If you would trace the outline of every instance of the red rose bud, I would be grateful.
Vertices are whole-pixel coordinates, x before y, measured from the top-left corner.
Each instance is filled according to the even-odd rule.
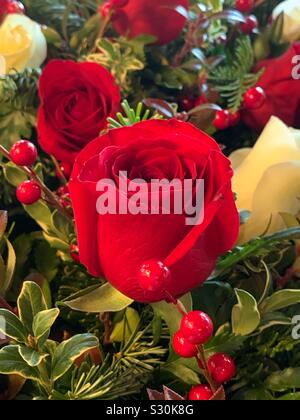
[[[10,158],[12,162],[19,166],[29,166],[33,165],[36,161],[38,156],[37,150],[34,144],[28,141],[24,140],[19,141],[13,145],[10,151]]]
[[[22,204],[27,205],[31,205],[37,202],[41,197],[41,189],[39,185],[35,182],[31,180],[30,180],[22,182],[18,188],[17,187],[16,194],[17,198]]]
[[[38,116],[38,132],[40,145],[46,152],[65,164],[72,165],[77,155],[88,143],[96,138],[103,129],[107,128],[107,117],[114,117],[120,103],[120,92],[110,72],[97,63],[85,62],[79,63],[71,61],[52,60],[45,67],[39,81],[39,92],[41,103]],[[47,118],[50,114],[52,118]]]
[[[249,127],[258,132],[262,131],[272,116],[275,116],[282,120],[286,125],[296,128],[300,128],[300,97],[299,80],[297,76],[295,57],[300,55],[300,42],[295,42],[286,53],[276,58],[261,61],[253,71],[257,72],[264,68],[264,71],[259,81],[259,85],[264,91],[266,95],[266,99],[261,107],[256,109],[246,110],[242,113],[242,119]]]
[[[222,153],[218,144],[207,135],[190,124],[173,119],[169,120],[149,120],[127,127],[111,130],[86,146],[79,155],[75,163],[69,185],[72,203],[74,211],[81,262],[93,276],[104,276],[117,290],[139,302],[154,302],[166,299],[165,287],[150,291],[166,281],[168,294],[175,298],[180,297],[206,280],[213,270],[218,257],[231,249],[237,239],[239,230],[239,218],[231,185],[232,170],[229,161]],[[200,178],[205,169],[206,192],[203,222],[199,215],[190,221],[184,212],[175,214],[174,208],[167,214],[160,211],[155,214],[145,210],[132,213],[127,211],[132,204],[132,193],[123,195],[121,190],[138,178],[146,181],[145,185],[151,185],[151,179],[166,179],[173,180],[179,177],[182,183],[186,180]],[[106,192],[115,210],[102,212],[99,206],[103,197],[99,183],[102,179],[111,181],[112,185]],[[158,194],[150,190],[147,196],[151,204],[158,198],[171,198],[167,189]],[[143,264],[153,261],[150,272],[143,271]],[[120,177],[120,173],[125,167],[126,173]],[[170,283],[167,275],[169,269],[170,275]]]
[[[202,401],[206,401],[210,400],[213,396],[214,395],[212,389],[207,385],[196,385],[190,390],[188,398],[189,400]]]
[[[157,44],[167,44],[177,38],[182,32],[186,22],[186,16],[176,10],[177,6],[188,10],[189,6],[189,0],[129,0],[125,7],[117,7],[113,17],[113,26],[118,33],[124,36],[129,36],[129,38],[134,38],[141,35],[150,35],[157,38]]]

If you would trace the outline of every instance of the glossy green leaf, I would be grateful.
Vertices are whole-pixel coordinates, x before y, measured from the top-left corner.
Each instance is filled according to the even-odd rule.
[[[26,379],[37,380],[35,381],[40,381],[40,377],[38,369],[36,367],[32,367],[27,364],[21,356],[19,352],[19,345],[10,345],[5,347],[0,350],[0,374],[16,374],[21,376]]]
[[[6,163],[8,164],[3,165],[4,173],[6,180],[14,187],[18,187],[20,184],[28,179],[27,175],[23,172],[21,168],[18,167],[11,162]]]
[[[42,292],[40,287],[36,283],[29,281],[23,283],[23,287],[18,299],[18,305],[19,315],[22,322],[29,332],[33,334],[33,322],[35,317],[39,312],[44,311],[48,309]]]
[[[28,333],[24,327],[22,323],[18,317],[10,311],[6,309],[0,309],[0,316],[1,320],[0,325],[0,332],[5,335],[14,340],[21,343],[25,343],[28,335]]]
[[[236,295],[238,300],[238,304],[233,307],[232,314],[232,330],[235,335],[247,336],[256,330],[260,323],[260,314],[257,303],[254,297],[249,293],[243,290],[235,289]]]
[[[19,353],[23,360],[31,367],[36,367],[40,365],[43,360],[47,357],[47,354],[42,354],[38,352],[33,349],[23,346],[19,346]]]
[[[276,372],[269,376],[264,385],[270,390],[274,391],[283,392],[289,389],[300,389],[300,368],[290,368],[285,370]]]
[[[52,362],[52,380],[55,381],[65,374],[69,370],[73,363],[77,358],[88,350],[94,348],[98,347],[99,343],[97,337],[91,334],[80,334],[82,335],[77,335],[66,341],[64,341],[58,345],[55,351]]]
[[[105,284],[85,295],[72,300],[64,302],[68,307],[74,310],[91,313],[113,312],[117,312],[122,310],[129,306],[134,301],[127,297],[114,288],[108,283]]]
[[[266,313],[267,312],[272,312],[280,310],[286,308],[290,306],[295,305],[300,303],[300,290],[290,290],[287,289],[276,292],[264,301],[261,307],[262,312]]]
[[[59,309],[56,308],[48,310],[42,311],[35,315],[33,322],[33,332],[35,337],[38,341],[40,346],[48,339],[52,325],[53,325],[60,313]]]

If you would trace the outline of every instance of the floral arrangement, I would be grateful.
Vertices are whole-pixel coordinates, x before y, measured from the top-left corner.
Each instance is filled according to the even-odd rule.
[[[13,0],[0,0],[0,400],[85,400],[296,400],[300,400],[300,201],[300,1],[296,0]]]

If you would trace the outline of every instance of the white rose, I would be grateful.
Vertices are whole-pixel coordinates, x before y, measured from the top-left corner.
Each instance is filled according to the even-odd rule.
[[[286,0],[278,5],[273,12],[273,18],[276,19],[282,12],[284,15],[283,38],[284,41],[289,42],[293,42],[300,39],[300,0]]]
[[[41,26],[24,15],[18,14],[9,14],[6,17],[0,27],[0,73],[8,73],[13,70],[21,71],[28,67],[37,68],[42,64],[46,58],[47,54],[47,45],[46,40],[41,30]]]
[[[246,224],[242,226],[241,231],[240,242],[244,243],[255,237],[268,233],[273,233],[286,227],[280,214],[285,213],[296,215],[300,209],[300,130],[290,129],[282,122],[278,118],[272,117],[253,149],[241,149],[233,153],[230,158],[235,171],[233,179],[233,189],[237,194],[237,205],[240,210],[248,210],[252,213]]]

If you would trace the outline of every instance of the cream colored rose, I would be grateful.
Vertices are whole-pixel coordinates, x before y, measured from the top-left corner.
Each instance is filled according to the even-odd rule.
[[[273,12],[273,18],[275,19],[282,13],[284,13],[283,40],[287,42],[292,42],[300,39],[300,0],[286,0],[278,5]]]
[[[46,58],[47,52],[47,44],[44,36],[41,30],[40,25],[23,15],[19,14],[9,14],[4,20],[0,27],[0,73],[8,73],[13,70],[21,71],[28,67],[36,68],[40,66]]]
[[[268,233],[273,233],[285,228],[281,214],[286,213],[294,215],[300,211],[300,130],[290,129],[282,122],[278,118],[272,117],[253,149],[242,149],[233,153],[230,158],[235,171],[233,179],[233,189],[237,194],[237,205],[240,210],[248,210],[252,213],[246,224],[242,226],[241,231],[240,242],[244,243],[253,238]]]

